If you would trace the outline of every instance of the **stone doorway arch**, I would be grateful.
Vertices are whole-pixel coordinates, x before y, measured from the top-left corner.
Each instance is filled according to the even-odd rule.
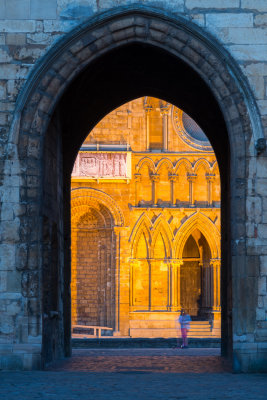
[[[34,354],[25,338],[25,346],[29,368],[38,368],[44,364],[47,344],[44,340],[43,320],[56,318],[55,329],[54,358],[70,355],[70,258],[69,243],[70,221],[69,178],[76,155],[87,132],[108,112],[128,100],[144,95],[159,97],[185,110],[204,130],[213,146],[219,165],[222,183],[222,284],[223,354],[232,357],[235,370],[253,369],[253,362],[248,366],[245,352],[233,340],[233,334],[247,335],[246,318],[242,310],[251,308],[251,303],[239,302],[242,296],[237,274],[240,263],[246,266],[250,261],[245,250],[246,231],[245,227],[246,169],[249,155],[255,156],[254,143],[263,137],[255,103],[246,81],[236,64],[222,46],[196,26],[181,17],[174,17],[156,9],[143,6],[132,6],[97,15],[68,34],[45,55],[34,69],[18,99],[8,146],[6,150],[5,172],[10,166],[11,160],[27,184],[13,187],[7,172],[3,187],[11,188],[17,201],[31,205],[31,213],[18,216],[19,238],[16,238],[16,267],[22,283],[22,301],[29,313],[23,319],[24,335],[35,336],[38,349]],[[60,278],[56,288],[58,309],[50,315],[42,315],[42,279],[44,267],[49,268],[47,261],[52,257],[56,261]],[[15,334],[12,346],[13,353],[19,353],[19,339]],[[51,239],[57,234],[58,257],[54,257],[55,249]],[[259,351],[252,360],[259,363],[263,356]],[[254,291],[251,295],[256,298],[256,285],[252,286]],[[249,285],[245,273],[244,284]]]

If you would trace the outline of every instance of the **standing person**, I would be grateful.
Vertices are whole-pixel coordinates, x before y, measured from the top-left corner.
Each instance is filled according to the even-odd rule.
[[[188,315],[184,309],[182,309],[181,312],[181,314],[179,318],[179,321],[181,329],[182,343],[181,348],[187,348],[188,346],[188,337],[187,339],[188,332],[190,328],[190,324],[191,318],[189,314]]]

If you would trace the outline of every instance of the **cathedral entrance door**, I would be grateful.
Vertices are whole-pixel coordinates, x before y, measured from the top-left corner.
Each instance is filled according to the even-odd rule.
[[[201,304],[202,291],[201,290],[201,268],[198,261],[185,261],[181,268],[181,304],[184,309],[193,317],[199,315]]]

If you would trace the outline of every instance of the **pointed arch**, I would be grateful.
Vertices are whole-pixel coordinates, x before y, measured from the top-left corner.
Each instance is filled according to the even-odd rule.
[[[174,166],[170,159],[164,157],[164,158],[161,159],[156,165],[156,173],[158,173],[159,174],[162,167],[166,165],[170,173],[171,172],[172,174],[174,167]]]
[[[172,231],[169,225],[163,216],[162,215],[157,218],[157,219],[154,224],[152,230],[153,234],[152,235],[151,252],[151,256],[153,259],[155,252],[155,248],[158,238],[159,235],[161,235],[165,245],[165,253],[167,258],[171,258],[173,253],[172,248],[173,239],[174,239]]]
[[[156,168],[154,162],[151,158],[147,157],[145,157],[141,159],[136,166],[136,170],[137,172],[141,172],[142,168],[146,165],[148,166],[149,170],[153,173],[157,172],[156,171]]]
[[[188,218],[178,230],[175,236],[175,246],[174,244],[176,258],[182,258],[184,246],[188,239],[195,229],[198,229],[203,235],[207,241],[209,245],[211,252],[211,258],[217,259],[221,257],[220,252],[220,232],[212,221],[206,216],[200,212],[196,212]]]
[[[178,160],[175,165],[174,170],[175,174],[178,174],[179,172],[179,170],[180,166],[184,165],[187,172],[190,173],[192,172],[193,167],[189,160],[185,158],[182,158]]]
[[[194,164],[193,166],[193,170],[196,174],[198,170],[201,166],[203,166],[207,173],[210,173],[211,171],[212,166],[211,165],[207,159],[203,158],[200,158],[202,159],[198,159]]]
[[[148,246],[148,258],[150,253],[151,235],[151,231],[152,225],[151,221],[145,212],[139,218],[136,223],[129,238],[129,242],[132,243],[131,255],[132,259],[136,257],[138,244],[141,236],[143,234],[145,235],[147,244]]]
[[[212,165],[211,168],[211,172],[215,173],[213,172],[218,171],[219,175],[220,174],[219,167],[217,160],[215,160]]]

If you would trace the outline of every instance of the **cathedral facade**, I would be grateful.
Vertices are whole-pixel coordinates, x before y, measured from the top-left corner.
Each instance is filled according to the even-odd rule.
[[[74,165],[72,176],[72,326],[99,326],[113,328],[113,334],[117,336],[144,337],[177,337],[177,320],[182,307],[193,317],[192,334],[198,337],[220,336],[220,179],[217,160],[209,141],[199,126],[183,111],[164,101],[149,96],[129,102],[110,113],[93,129],[83,144]],[[204,329],[197,331],[200,320]]]

